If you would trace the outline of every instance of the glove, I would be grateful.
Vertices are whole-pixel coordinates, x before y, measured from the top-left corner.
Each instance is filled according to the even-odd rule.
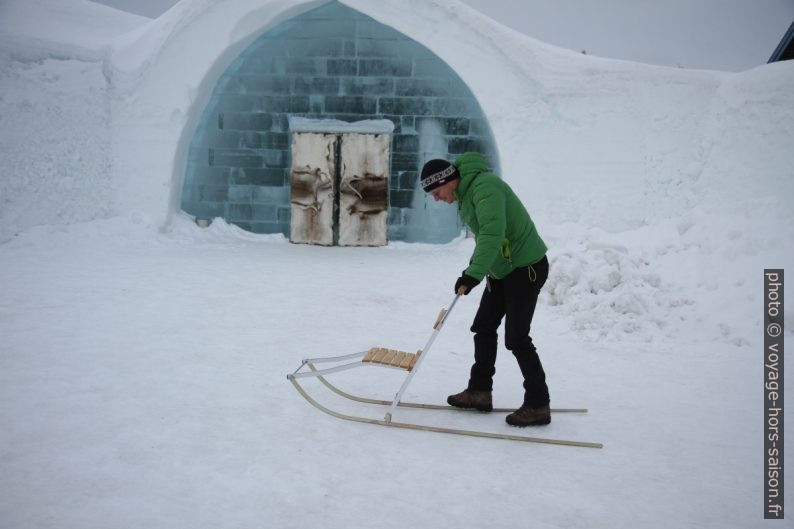
[[[462,293],[467,296],[469,292],[480,283],[480,281],[464,273],[458,279],[455,284],[454,291],[457,295],[462,286],[466,289]]]

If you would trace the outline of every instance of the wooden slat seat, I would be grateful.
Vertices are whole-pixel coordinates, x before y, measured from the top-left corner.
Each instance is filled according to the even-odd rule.
[[[362,359],[362,362],[390,366],[411,371],[421,353],[421,350],[416,353],[417,354],[384,348],[372,347],[365,355]]]

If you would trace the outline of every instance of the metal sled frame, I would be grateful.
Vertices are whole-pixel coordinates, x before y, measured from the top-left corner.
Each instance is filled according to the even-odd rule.
[[[434,325],[434,330],[424,349],[414,354],[380,348],[374,348],[367,351],[332,357],[304,359],[298,369],[287,377],[296,389],[308,402],[321,411],[337,418],[357,422],[402,428],[477,437],[527,442],[597,448],[602,448],[603,444],[588,442],[545,438],[467,430],[393,421],[392,414],[397,407],[439,410],[453,410],[466,411],[451,406],[417,403],[401,402],[402,396],[432,345],[461,294],[455,296],[448,310],[442,309]],[[374,366],[408,371],[408,375],[392,401],[372,399],[353,395],[338,388],[325,379],[324,375],[351,369],[364,366]],[[389,406],[382,420],[355,416],[339,413],[322,405],[312,398],[300,384],[297,379],[310,377],[317,378],[329,389],[340,396],[355,401],[370,404]],[[576,408],[554,408],[551,413],[586,413],[588,409]],[[354,361],[324,369],[316,369],[315,363],[338,363],[350,360]],[[514,410],[506,408],[493,408],[494,412],[508,412]],[[304,367],[308,367],[310,371],[300,372]]]

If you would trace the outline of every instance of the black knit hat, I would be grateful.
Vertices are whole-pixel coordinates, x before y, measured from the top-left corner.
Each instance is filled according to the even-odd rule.
[[[424,164],[421,174],[421,184],[424,191],[427,192],[450,181],[461,177],[456,167],[448,161],[441,159],[433,159]]]

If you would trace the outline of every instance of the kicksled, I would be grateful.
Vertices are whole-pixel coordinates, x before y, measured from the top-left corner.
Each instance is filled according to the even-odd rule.
[[[466,412],[467,410],[444,405],[402,402],[402,396],[425,358],[455,305],[461,296],[460,291],[452,301],[448,310],[442,308],[433,326],[433,331],[424,348],[412,353],[377,347],[361,352],[340,356],[304,359],[294,373],[288,374],[287,378],[306,401],[321,411],[339,419],[382,426],[502,440],[596,448],[604,448],[601,443],[506,434],[472,430],[467,430],[396,421],[392,420],[393,414],[397,408],[412,408]],[[376,367],[405,371],[407,375],[392,401],[373,399],[359,396],[346,392],[329,382],[325,377],[330,374],[360,367]],[[316,378],[328,389],[337,395],[352,401],[386,407],[384,418],[380,419],[355,416],[341,413],[324,406],[311,397],[299,381],[304,378]],[[584,414],[589,410],[582,408],[551,408],[552,413],[569,413]],[[509,412],[514,410],[507,408],[494,408],[493,412]],[[330,364],[329,368],[319,369],[315,364]]]

